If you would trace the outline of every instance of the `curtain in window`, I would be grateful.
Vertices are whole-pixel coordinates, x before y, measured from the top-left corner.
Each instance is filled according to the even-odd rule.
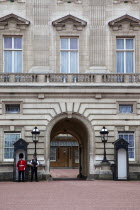
[[[11,73],[12,71],[12,51],[5,51],[4,54],[4,72],[7,73]]]
[[[70,52],[70,72],[73,73],[78,73],[78,53],[76,52]]]
[[[22,49],[22,41],[21,37],[14,37],[14,49]]]
[[[12,49],[12,37],[5,37],[4,40],[4,48],[7,49]]]
[[[133,73],[133,52],[126,52],[126,73]]]
[[[120,105],[119,107],[119,111],[122,113],[132,113],[132,106],[130,105],[131,106],[127,105]]]
[[[6,113],[19,113],[20,111],[20,105],[15,105],[17,104],[13,105],[15,104],[7,104],[6,107]]]
[[[134,145],[134,135],[130,133],[126,134],[128,133],[122,133],[124,134],[119,134],[119,138],[123,138],[124,139],[129,143],[128,148],[128,154],[130,159],[134,159],[135,158]]]
[[[14,73],[18,73],[22,72],[22,52],[20,51],[14,51]]]
[[[63,51],[62,53],[61,51],[61,73],[68,73],[68,64],[69,66],[68,61],[68,52]]]
[[[12,133],[14,134],[11,133],[9,134],[5,134],[5,142],[4,157],[6,159],[13,159],[14,149],[13,143],[19,139],[20,137],[20,133],[18,134]]]
[[[117,52],[117,73],[124,73],[124,52]]]
[[[62,40],[61,38],[61,49],[68,49],[68,39],[63,38]]]
[[[124,49],[124,39],[117,39],[116,42],[117,49]]]

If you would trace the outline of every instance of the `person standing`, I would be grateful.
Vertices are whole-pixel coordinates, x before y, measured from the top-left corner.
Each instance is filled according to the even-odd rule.
[[[35,181],[38,181],[37,170],[37,169],[39,165],[39,163],[36,156],[34,154],[33,158],[30,163],[31,167],[31,183],[33,180],[34,173],[35,175]]]
[[[23,160],[23,153],[20,153],[19,155],[19,159],[16,166],[17,166],[18,174],[18,180],[20,183],[21,179],[21,174],[22,176],[22,180],[24,183],[24,173],[26,166],[26,162],[27,161]]]

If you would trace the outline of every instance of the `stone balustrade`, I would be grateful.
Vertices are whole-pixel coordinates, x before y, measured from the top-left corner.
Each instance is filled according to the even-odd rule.
[[[64,83],[73,84],[77,83],[84,84],[105,83],[140,83],[140,74],[105,74],[107,73],[99,74],[65,74],[61,73],[57,74],[57,73],[44,74],[28,73],[1,73],[0,76],[0,84],[3,83],[46,83],[51,84]]]

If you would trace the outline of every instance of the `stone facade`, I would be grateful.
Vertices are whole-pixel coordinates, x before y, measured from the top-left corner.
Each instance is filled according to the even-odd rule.
[[[140,75],[140,12],[139,14],[140,5],[139,1],[88,0],[73,0],[69,1],[61,0],[16,0],[13,2],[6,0],[0,0],[0,11],[1,9],[0,21],[0,117],[0,180],[4,180],[12,179],[12,171],[13,161],[4,160],[5,137],[5,133],[20,133],[22,138],[28,142],[27,160],[29,161],[34,153],[34,144],[32,141],[31,131],[36,124],[40,131],[40,137],[37,146],[37,150],[38,158],[41,164],[39,169],[40,179],[49,179],[50,173],[50,140],[58,134],[68,133],[74,136],[79,142],[81,146],[81,159],[82,175],[90,180],[95,178],[100,179],[112,179],[112,172],[110,166],[100,165],[103,158],[103,143],[101,142],[100,131],[103,125],[109,130],[108,141],[106,145],[107,158],[110,162],[110,164],[114,164],[114,148],[112,143],[118,138],[118,132],[130,133],[134,133],[134,148],[135,158],[129,161],[129,171],[130,179],[140,179],[140,93],[139,89]],[[4,73],[4,48],[3,37],[19,36],[23,39],[22,50],[23,54],[22,59],[22,73]],[[76,37],[79,41],[78,56],[79,54],[79,63],[78,73],[62,74],[60,71],[60,41],[61,37]],[[116,70],[116,38],[134,38],[135,51],[134,56],[135,67],[133,73],[118,74]],[[6,113],[5,104],[20,104],[20,112],[16,114],[12,113]],[[119,113],[119,104],[129,104],[133,106],[133,113]]]

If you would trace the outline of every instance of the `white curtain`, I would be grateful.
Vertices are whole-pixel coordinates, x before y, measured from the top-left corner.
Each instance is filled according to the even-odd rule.
[[[12,47],[12,37],[4,37],[4,48],[7,49],[11,49]]]
[[[132,105],[120,105],[119,108],[120,113],[132,113],[133,109],[132,111]]]
[[[22,49],[22,41],[21,37],[14,37],[14,49]]]
[[[61,54],[61,73],[69,73],[68,70],[68,64],[69,66],[68,61],[68,52],[62,51]]]
[[[78,53],[76,52],[70,52],[70,73],[78,73]]]
[[[12,71],[12,51],[5,51],[4,54],[4,72],[7,73],[11,73]]]
[[[117,50],[124,50],[122,51],[117,51],[117,73],[133,73],[134,69],[133,70],[134,66],[134,60],[133,56],[134,58],[133,45],[133,39],[117,39],[116,46],[117,44]]]
[[[126,52],[126,73],[133,73],[133,52]]]
[[[18,134],[13,134],[15,133],[11,134],[5,134],[5,143],[4,158],[7,159],[13,159],[14,148],[13,143],[19,139],[20,137],[20,133]]]
[[[117,73],[124,73],[124,52],[117,52]]]
[[[14,51],[14,73],[18,73],[22,72],[22,51]]]

